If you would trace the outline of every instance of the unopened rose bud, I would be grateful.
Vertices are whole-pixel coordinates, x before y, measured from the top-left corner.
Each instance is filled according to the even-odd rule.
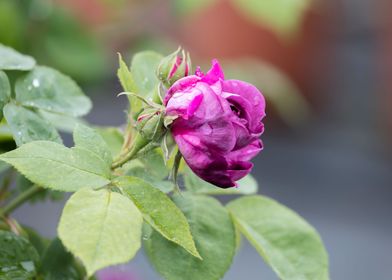
[[[162,59],[157,69],[157,75],[159,79],[165,86],[169,87],[175,82],[181,78],[188,76],[191,70],[191,61],[189,53],[186,52],[180,47],[173,53],[166,57]]]
[[[153,108],[148,108],[143,110],[137,119],[137,123],[136,128],[143,137],[148,140],[152,141],[156,141],[160,139],[164,134],[166,129],[163,122],[164,118],[163,112],[161,110]]]

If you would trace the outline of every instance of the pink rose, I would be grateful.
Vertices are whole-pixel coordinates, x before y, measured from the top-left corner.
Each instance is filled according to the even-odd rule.
[[[223,72],[217,60],[213,60],[211,69],[205,75],[198,68],[195,75],[188,76],[180,79],[171,86],[166,95],[164,101],[167,116],[177,116],[170,128],[173,136],[185,160],[194,173],[203,179],[219,187],[224,188],[236,186],[235,182],[249,173],[254,165],[249,161],[262,150],[262,143],[259,138],[265,128],[262,121],[265,115],[265,99],[259,90],[251,84],[237,80],[225,80]]]

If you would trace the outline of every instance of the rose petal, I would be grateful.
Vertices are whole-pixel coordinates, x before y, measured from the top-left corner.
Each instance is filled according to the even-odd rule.
[[[248,83],[242,81],[236,80],[226,80],[222,82],[222,96],[227,98],[229,102],[233,102],[235,106],[237,106],[244,112],[244,116],[249,122],[249,128],[251,132],[256,134],[261,133],[261,127],[260,123],[265,116],[265,100],[263,96],[259,90],[254,86]]]
[[[261,151],[262,151],[263,147],[262,141],[259,139],[257,139],[253,141],[253,142],[246,146],[240,149],[231,152],[226,155],[226,159],[228,162],[247,161],[251,160],[253,158]]]
[[[218,61],[219,60],[214,59],[213,61],[212,59],[212,65],[209,71],[203,76],[202,77],[202,81],[205,82],[210,85],[215,83],[220,80],[224,80],[224,74],[222,69]]]
[[[199,77],[195,75],[191,75],[180,79],[175,82],[170,88],[166,94],[163,103],[166,106],[168,102],[176,92],[178,92],[187,93],[192,92],[192,88],[196,83],[196,82],[200,81],[200,77]]]

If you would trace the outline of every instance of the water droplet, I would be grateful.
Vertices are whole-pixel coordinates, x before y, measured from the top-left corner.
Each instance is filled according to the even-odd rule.
[[[144,84],[142,85],[146,85],[148,82],[148,78],[146,77],[144,78],[142,83]]]
[[[40,81],[38,79],[34,79],[32,83],[35,88],[39,87],[40,85]]]

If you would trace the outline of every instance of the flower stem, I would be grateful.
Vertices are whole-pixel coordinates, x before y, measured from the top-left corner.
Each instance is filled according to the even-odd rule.
[[[29,199],[34,195],[44,190],[44,189],[36,185],[33,185],[25,191],[23,192],[8,204],[6,205],[2,211],[0,209],[0,215],[6,216],[16,209]]]
[[[150,142],[139,134],[137,134],[131,147],[128,149],[123,153],[115,160],[114,161],[111,167],[112,171],[120,167],[127,162],[135,157],[139,151],[149,143]]]
[[[11,184],[14,173],[14,171],[13,169],[9,169],[3,180],[3,183],[0,189],[0,202],[4,199],[6,198],[8,190]]]

